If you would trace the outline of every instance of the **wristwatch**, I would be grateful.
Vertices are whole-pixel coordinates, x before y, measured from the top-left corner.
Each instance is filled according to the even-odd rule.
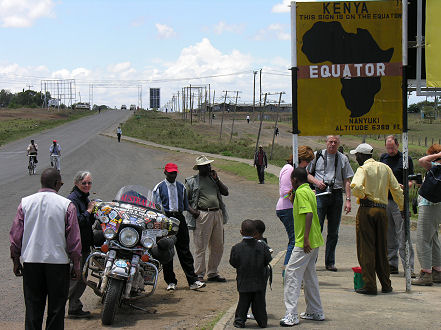
[[[351,198],[350,197],[346,197],[347,202],[348,201],[351,201]]]

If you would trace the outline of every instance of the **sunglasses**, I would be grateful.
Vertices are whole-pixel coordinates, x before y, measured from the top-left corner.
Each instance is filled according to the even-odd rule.
[[[90,181],[86,182],[81,182],[81,185],[85,185],[83,186],[88,185],[92,185],[92,182]]]

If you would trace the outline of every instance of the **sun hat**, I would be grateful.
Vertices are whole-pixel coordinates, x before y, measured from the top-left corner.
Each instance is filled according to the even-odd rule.
[[[350,154],[355,154],[357,153],[371,155],[373,152],[373,147],[370,145],[366,143],[363,143],[359,145],[354,150],[350,150]]]
[[[198,166],[206,165],[211,163],[215,160],[212,160],[208,159],[205,155],[201,155],[196,158],[195,165],[194,164],[193,170],[198,170]]]
[[[165,171],[170,173],[171,172],[179,172],[178,170],[178,166],[176,164],[172,163],[167,163],[165,166]]]

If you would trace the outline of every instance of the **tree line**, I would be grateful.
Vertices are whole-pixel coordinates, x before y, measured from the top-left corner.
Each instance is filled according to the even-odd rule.
[[[25,107],[32,108],[41,107],[44,102],[44,93],[39,92],[31,90],[25,90],[21,91],[23,92],[13,93],[8,90],[2,89],[0,92],[0,107],[16,108]],[[50,93],[46,91],[46,98],[47,100],[51,99]]]

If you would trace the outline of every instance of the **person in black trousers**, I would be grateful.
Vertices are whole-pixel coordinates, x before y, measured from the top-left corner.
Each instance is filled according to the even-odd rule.
[[[267,325],[267,317],[265,297],[267,277],[266,273],[267,267],[272,258],[267,246],[261,242],[259,242],[253,237],[256,231],[254,221],[247,219],[242,222],[241,227],[241,233],[243,240],[232,248],[229,262],[237,270],[237,289],[239,293],[239,299],[235,314],[234,327],[239,328],[244,328],[247,317],[247,312],[250,306],[255,319],[260,327],[265,328]]]
[[[180,222],[178,232],[176,235],[176,241],[175,246],[181,266],[186,276],[190,290],[196,290],[205,286],[205,282],[199,281],[194,269],[194,260],[189,247],[190,240],[188,227],[182,211],[196,212],[188,205],[187,194],[184,185],[176,180],[178,169],[177,164],[169,163],[165,165],[164,172],[166,179],[157,184],[153,191],[155,202],[161,204],[164,208],[166,216],[177,218]],[[173,260],[163,265],[164,279],[168,285],[166,291],[176,291],[177,281],[173,268]]]
[[[254,165],[257,169],[258,178],[259,180],[259,184],[264,184],[264,175],[265,175],[264,171],[267,166],[267,157],[265,152],[263,149],[262,145],[259,145],[259,147],[254,156]]]

